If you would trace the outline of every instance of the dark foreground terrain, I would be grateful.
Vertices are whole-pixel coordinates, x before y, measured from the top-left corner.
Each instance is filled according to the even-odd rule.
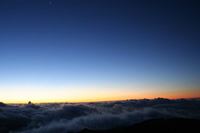
[[[199,132],[200,124],[200,120],[190,119],[171,119],[167,120],[161,119],[153,119],[151,120],[147,120],[138,124],[132,125],[127,127],[116,129],[102,131],[98,130],[93,130],[85,129],[79,132],[80,133],[139,133],[143,132],[158,133],[178,133],[189,132],[187,133]]]

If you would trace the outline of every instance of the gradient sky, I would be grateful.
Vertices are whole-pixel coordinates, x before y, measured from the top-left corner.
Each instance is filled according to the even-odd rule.
[[[198,0],[162,0],[150,1],[140,0],[136,1],[132,0],[0,0],[0,101],[9,103],[30,101],[37,102],[96,101],[117,100],[135,98],[143,98],[166,97],[170,98],[191,97],[200,97],[200,4]]]

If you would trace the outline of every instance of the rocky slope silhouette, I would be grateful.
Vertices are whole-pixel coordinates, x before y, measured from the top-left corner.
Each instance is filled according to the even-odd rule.
[[[162,119],[153,119],[151,120],[147,120],[142,122],[138,124],[132,125],[127,127],[115,129],[102,131],[98,130],[93,130],[85,129],[79,132],[80,133],[141,133],[146,132],[157,133],[175,133],[190,132],[190,133],[194,132],[198,132],[199,130],[200,124],[200,120],[190,119],[170,119],[166,120]]]

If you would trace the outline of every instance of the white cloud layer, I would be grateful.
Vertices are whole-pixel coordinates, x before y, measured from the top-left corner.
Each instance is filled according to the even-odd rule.
[[[57,132],[62,133],[66,133],[71,131],[76,132],[81,130],[85,128],[96,130],[104,130],[113,128],[126,126],[141,122],[145,120],[152,119],[161,118],[165,119],[176,118],[187,118],[200,119],[200,99],[183,99],[173,100],[158,98],[159,99],[147,100],[149,99],[109,102],[85,103],[78,104],[70,103],[65,103],[28,105],[23,104],[19,105],[7,105],[0,102],[0,132],[19,133],[53,133]]]

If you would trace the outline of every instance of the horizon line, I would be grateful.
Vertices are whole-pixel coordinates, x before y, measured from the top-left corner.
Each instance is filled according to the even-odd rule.
[[[54,102],[31,102],[31,100],[26,102],[6,102],[0,101],[0,103],[9,104],[28,104],[30,102],[33,104],[46,104],[51,103],[49,104],[53,103],[51,104],[56,103],[88,103],[93,102],[91,103],[96,102],[109,102],[122,101],[137,100],[143,100],[145,99],[152,100],[161,98],[162,99],[176,100],[181,99],[200,99],[200,97],[187,97],[183,98],[185,97],[175,98],[159,97],[156,97],[152,98],[138,98],[126,99],[110,100],[98,100],[94,101],[96,100],[92,101],[93,100],[89,101],[76,101],[72,102],[74,101],[69,102],[71,101],[67,101],[59,102],[61,101],[57,102],[56,101]]]

